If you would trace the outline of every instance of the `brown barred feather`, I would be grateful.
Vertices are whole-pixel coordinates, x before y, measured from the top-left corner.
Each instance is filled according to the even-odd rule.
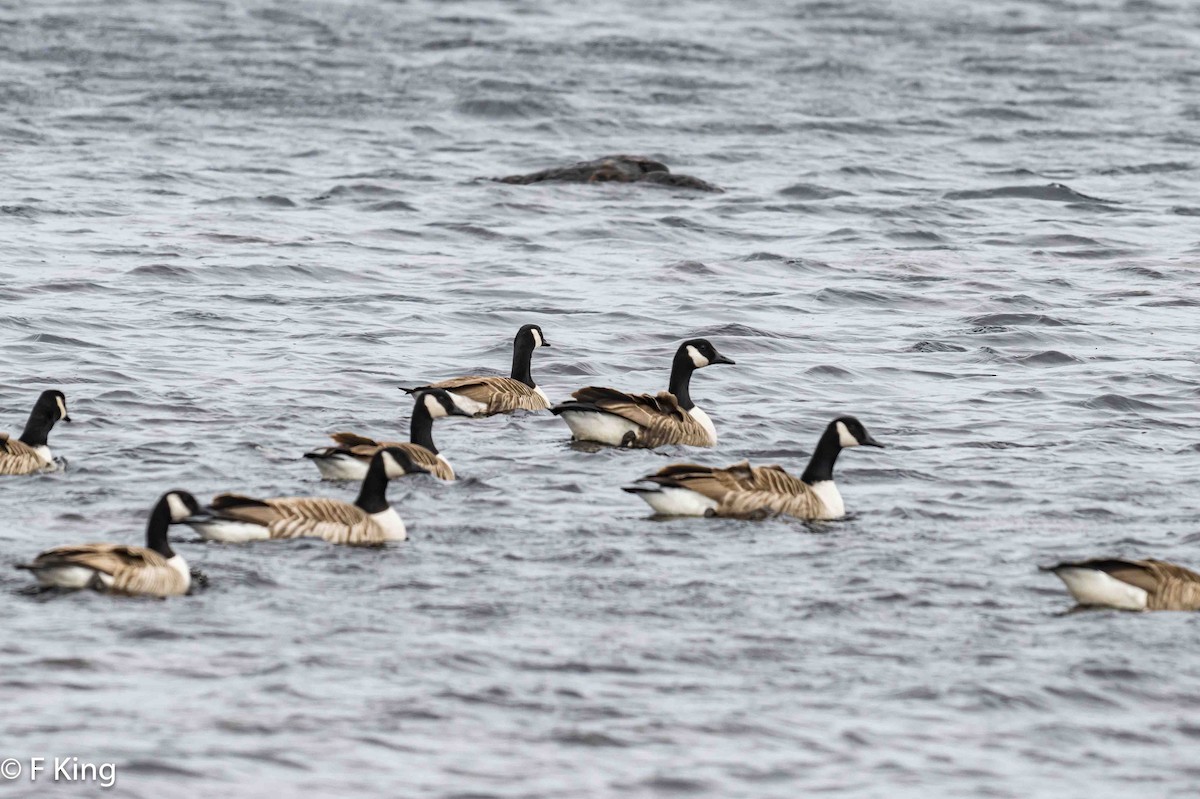
[[[53,462],[47,461],[34,449],[18,439],[10,438],[9,434],[0,432],[0,475],[24,475],[48,469],[54,466]]]
[[[108,588],[109,592],[133,595],[169,596],[186,594],[190,579],[169,565],[166,559],[157,552],[143,547],[108,544],[86,544],[74,546],[63,546],[48,550],[38,555],[31,565],[36,568],[74,566],[88,568],[113,577],[112,585]]]
[[[487,406],[484,415],[491,415],[519,410],[548,410],[550,406],[543,396],[523,382],[509,377],[493,376],[470,376],[451,379],[432,384],[431,388],[441,388],[466,397],[471,400]]]
[[[1170,610],[1189,611],[1200,610],[1200,574],[1181,566],[1161,561],[1149,559],[1125,561],[1120,560],[1096,561],[1073,564],[1085,568],[1092,564],[1116,579],[1147,591],[1147,610]]]
[[[778,465],[752,467],[747,460],[723,469],[689,464],[675,464],[666,467],[645,479],[661,485],[685,488],[696,492],[717,502],[716,515],[741,518],[780,514],[808,520],[821,518],[825,512],[822,502],[805,482],[789,474]]]
[[[387,542],[386,534],[365,511],[350,503],[327,498],[293,497],[253,500],[235,495],[218,495],[212,503],[213,508],[219,510],[220,517],[266,526],[271,539],[319,538],[335,544],[365,546],[383,545]]]

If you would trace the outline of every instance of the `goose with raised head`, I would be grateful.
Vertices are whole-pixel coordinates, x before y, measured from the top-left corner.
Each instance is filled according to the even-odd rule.
[[[679,346],[673,359],[668,391],[653,395],[625,393],[611,388],[587,387],[573,393],[573,399],[550,409],[570,427],[574,440],[591,441],[620,447],[651,448],[669,445],[715,446],[717,439],[715,426],[707,414],[692,401],[690,394],[690,379],[696,370],[715,364],[735,364],[733,360],[721,354],[706,339],[690,339]]]
[[[1042,570],[1052,572],[1061,579],[1079,605],[1085,607],[1103,607],[1132,611],[1155,610],[1200,611],[1200,574],[1181,566],[1158,560],[1134,560],[1113,558],[1060,563]]]
[[[522,410],[538,411],[550,409],[548,397],[535,383],[531,374],[531,361],[534,350],[540,347],[550,347],[539,325],[528,324],[521,327],[514,338],[512,367],[509,377],[497,376],[469,376],[454,378],[415,388],[402,388],[410,394],[433,388],[445,389],[461,409],[474,416],[485,416]]]
[[[777,465],[753,467],[747,460],[724,469],[691,464],[673,464],[641,480],[649,485],[627,487],[622,490],[638,495],[660,516],[709,516],[753,518],[779,514],[806,520],[832,520],[842,518],[845,513],[844,502],[833,480],[834,465],[842,449],[860,446],[882,447],[856,418],[845,416],[829,422],[805,470],[798,479]]]
[[[338,446],[320,448],[303,455],[315,463],[324,480],[363,480],[372,457],[383,448],[392,447],[404,450],[413,462],[420,467],[419,471],[427,472],[442,480],[455,480],[455,473],[449,462],[441,455],[432,438],[433,419],[449,416],[469,416],[444,389],[423,389],[414,393],[414,406],[410,424],[410,442],[379,441],[350,432],[338,432],[330,435]]]
[[[43,588],[90,589],[116,594],[163,597],[186,594],[191,584],[190,570],[183,558],[172,550],[168,538],[169,526],[197,513],[198,503],[189,492],[172,491],[163,495],[152,509],[147,527],[145,547],[101,543],[57,547],[40,553],[31,563],[17,566],[31,571]]]
[[[12,439],[6,432],[0,432],[0,475],[21,475],[55,469],[56,465],[48,444],[48,435],[58,421],[70,422],[64,394],[57,390],[46,390],[40,395],[31,412],[24,430],[18,439]]]
[[[372,456],[358,496],[353,503],[318,497],[291,497],[260,499],[229,493],[217,495],[209,506],[185,521],[205,539],[229,543],[302,538],[319,538],[331,543],[358,546],[378,546],[407,539],[405,524],[386,497],[389,479],[423,471],[422,467],[414,462],[407,451],[398,447],[384,447]]]

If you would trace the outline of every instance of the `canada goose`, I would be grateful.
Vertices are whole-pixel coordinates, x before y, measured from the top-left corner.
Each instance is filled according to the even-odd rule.
[[[706,339],[692,339],[682,343],[674,356],[668,391],[653,395],[630,394],[608,388],[588,387],[572,393],[574,399],[550,409],[570,426],[574,439],[625,447],[651,448],[674,444],[714,446],[717,440],[715,426],[707,414],[692,402],[689,389],[691,376],[695,370],[715,364],[735,364],[733,360],[717,352],[714,346]]]
[[[183,520],[198,511],[198,503],[191,494],[183,491],[172,491],[162,495],[151,512],[146,533],[146,547],[111,544],[89,544],[57,547],[40,553],[31,564],[21,564],[18,568],[30,570],[42,586],[75,589],[90,588],[115,594],[163,597],[186,594],[191,584],[190,571],[183,557],[174,553],[168,542],[168,528],[171,523]]]
[[[443,480],[455,480],[455,473],[447,460],[441,456],[432,438],[433,419],[452,415],[467,416],[472,415],[461,409],[444,389],[425,389],[414,393],[414,407],[410,424],[410,442],[377,441],[354,433],[340,432],[330,436],[339,446],[322,448],[306,453],[304,457],[313,460],[325,480],[360,480],[364,478],[371,459],[382,447],[402,448],[421,469]]]
[[[798,479],[776,465],[755,467],[744,461],[724,469],[688,464],[670,465],[643,479],[653,485],[646,487],[625,487],[625,491],[638,495],[661,516],[713,516],[755,518],[773,513],[786,515],[806,520],[833,520],[845,516],[844,503],[833,480],[833,469],[841,449],[863,445],[883,448],[856,418],[845,416],[830,422],[823,433],[804,473]]]
[[[1200,610],[1200,575],[1186,568],[1166,562],[1155,560],[1096,559],[1076,562],[1066,562],[1042,569],[1054,573],[1062,580],[1079,605],[1127,610],[1166,610],[1189,611]]]
[[[24,430],[19,439],[13,440],[6,432],[0,432],[0,475],[21,475],[56,468],[48,445],[48,435],[57,421],[71,421],[67,411],[64,394],[57,390],[46,390],[40,395],[31,412]]]
[[[535,383],[531,375],[531,358],[536,347],[550,347],[538,325],[529,324],[521,327],[514,338],[511,376],[470,376],[455,378],[416,388],[403,388],[409,394],[438,387],[447,391],[458,406],[471,415],[485,416],[522,410],[540,411],[550,409],[548,397]]]
[[[233,543],[261,540],[304,538],[321,538],[331,543],[361,546],[379,546],[391,541],[403,541],[407,537],[404,523],[385,497],[389,478],[422,471],[422,467],[414,462],[406,450],[398,447],[386,447],[377,451],[371,459],[358,496],[353,504],[334,499],[311,497],[293,497],[257,499],[235,494],[218,494],[209,506],[185,521],[205,539]]]

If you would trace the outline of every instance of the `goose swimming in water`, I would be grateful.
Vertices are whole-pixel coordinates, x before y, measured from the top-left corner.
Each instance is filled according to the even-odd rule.
[[[619,447],[651,448],[676,444],[711,447],[717,442],[715,426],[706,413],[694,404],[690,395],[690,380],[694,371],[715,364],[735,364],[733,360],[721,354],[706,339],[693,339],[681,343],[673,359],[668,391],[656,395],[632,394],[609,388],[589,387],[574,392],[572,400],[553,407],[551,411],[562,418],[570,428],[575,440],[592,441]]]
[[[88,588],[113,594],[163,597],[186,594],[191,584],[190,570],[183,558],[172,550],[168,540],[168,526],[196,514],[199,506],[192,494],[182,491],[171,491],[162,496],[152,510],[147,527],[145,547],[101,543],[58,547],[42,552],[30,563],[17,566],[32,572],[42,587],[74,589]]]
[[[1178,565],[1156,560],[1094,559],[1083,561],[1060,563],[1042,570],[1052,572],[1061,579],[1079,605],[1085,607],[1104,607],[1132,611],[1155,610],[1200,611],[1200,574]]]
[[[442,480],[455,480],[455,473],[450,464],[440,453],[432,439],[433,419],[449,416],[472,416],[457,404],[447,391],[440,389],[421,389],[414,393],[414,407],[410,424],[410,442],[377,441],[354,433],[345,432],[335,433],[330,436],[339,446],[320,448],[303,455],[315,463],[324,480],[362,480],[374,455],[384,447],[394,447],[404,450],[421,471],[429,473]]]
[[[403,388],[410,394],[435,388],[447,390],[458,406],[471,415],[485,416],[522,410],[536,411],[550,409],[550,404],[546,395],[535,383],[531,374],[531,357],[537,347],[550,347],[538,325],[528,324],[520,328],[514,339],[512,366],[510,376],[471,376],[455,378],[415,388]]]
[[[293,497],[258,499],[236,494],[218,494],[209,506],[184,521],[206,539],[230,543],[301,538],[319,538],[331,543],[358,546],[379,546],[390,542],[406,540],[407,534],[403,521],[389,502],[386,495],[389,479],[423,471],[422,467],[414,462],[406,450],[398,447],[384,447],[372,456],[355,503],[319,497]]]
[[[56,468],[48,442],[48,435],[58,421],[71,421],[67,411],[64,394],[57,390],[46,390],[40,395],[31,412],[24,430],[18,439],[12,439],[8,433],[0,432],[0,475],[23,475]]]
[[[847,416],[831,421],[823,433],[804,473],[798,478],[775,465],[752,467],[747,460],[724,469],[690,464],[670,465],[642,479],[650,486],[633,486],[622,489],[640,496],[660,516],[714,516],[744,518],[757,518],[772,514],[780,514],[806,520],[831,520],[843,518],[845,511],[843,500],[833,480],[834,465],[842,449],[859,446],[882,447],[856,418]]]

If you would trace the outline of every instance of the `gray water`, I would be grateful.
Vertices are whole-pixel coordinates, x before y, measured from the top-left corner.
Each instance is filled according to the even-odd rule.
[[[75,420],[51,435],[66,472],[0,481],[0,708],[0,757],[63,756],[117,764],[119,796],[660,797],[1194,796],[1200,788],[1200,622],[1191,614],[1073,613],[1060,582],[1035,567],[1068,558],[1121,553],[1200,565],[1200,323],[1200,156],[1200,11],[1186,2],[834,2],[782,3],[324,2],[20,3],[0,2],[0,394],[3,429],[17,432],[41,388],[62,387]],[[722,434],[716,450],[578,452],[549,414],[440,422],[434,436],[463,479],[451,485],[413,478],[390,489],[413,539],[381,551],[335,548],[319,542],[207,546],[183,531],[175,548],[210,578],[208,589],[169,602],[22,593],[30,578],[7,567],[53,545],[93,540],[141,543],[146,513],[162,490],[354,497],[355,486],[323,484],[300,455],[337,429],[403,437],[409,408],[397,385],[507,367],[512,334],[524,322],[540,323],[555,348],[537,352],[533,374],[554,400],[585,384],[663,390],[675,342],[702,334],[739,363],[697,373],[692,393]],[[837,474],[851,517],[836,524],[655,519],[620,486],[673,460],[777,462],[799,472],[823,425],[837,413],[856,414],[889,449],[844,453]],[[617,152],[643,153],[726,188],[719,196],[636,184],[506,186],[481,180]],[[4,795],[100,795],[99,789],[17,779]]]

